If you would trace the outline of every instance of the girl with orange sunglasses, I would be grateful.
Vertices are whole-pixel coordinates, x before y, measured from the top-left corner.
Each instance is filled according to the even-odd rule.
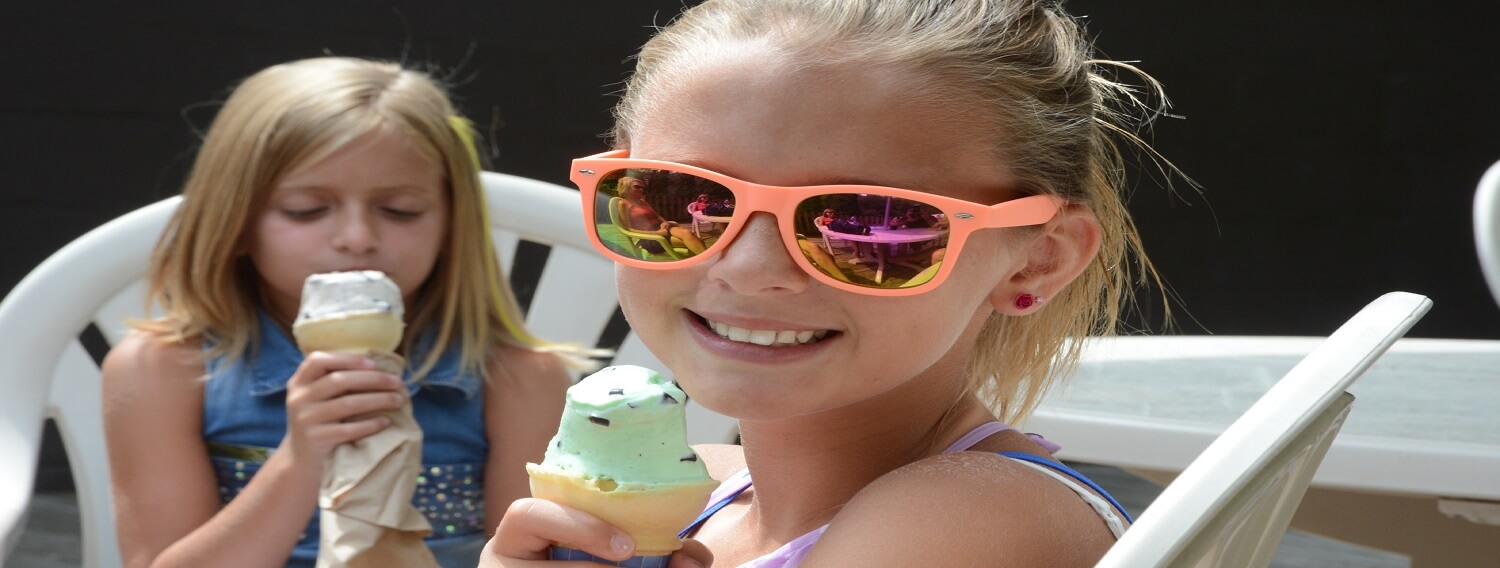
[[[1045,391],[1078,357],[1077,337],[1110,332],[1140,272],[1152,274],[1121,196],[1123,166],[1116,139],[1138,144],[1115,104],[1128,91],[1108,72],[1130,66],[1095,59],[1078,22],[1053,3],[1025,0],[710,0],[689,9],[645,45],[616,113],[615,150],[575,160],[570,173],[584,201],[585,224],[600,252],[616,261],[621,306],[633,329],[695,401],[739,420],[743,445],[698,447],[710,473],[723,483],[702,517],[682,532],[687,544],[671,557],[671,566],[1086,566],[1095,563],[1129,523],[1129,516],[1100,487],[1051,457],[1058,446],[1005,425],[1027,418]],[[645,180],[645,199],[669,200],[704,193],[736,204],[722,235],[700,252],[644,253],[610,233],[609,210],[622,198],[621,179]],[[626,534],[588,514],[546,501],[524,498],[510,508],[481,565],[515,567],[545,560],[551,543],[564,543],[608,563],[631,557],[634,545]],[[872,245],[873,259],[824,248],[813,219],[829,209],[873,220],[871,233],[838,235]],[[889,218],[910,212],[945,222],[890,229]]]

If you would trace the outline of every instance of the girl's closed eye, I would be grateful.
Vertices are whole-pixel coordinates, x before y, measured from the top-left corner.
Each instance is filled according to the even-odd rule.
[[[379,211],[393,219],[400,221],[414,220],[426,214],[430,207],[428,203],[423,199],[402,197],[379,205]]]
[[[312,202],[299,201],[299,202],[284,203],[279,207],[280,213],[289,219],[296,221],[310,221],[318,218],[328,211],[328,207],[324,204]]]
[[[394,218],[404,220],[414,219],[423,215],[426,211],[387,206],[381,208],[381,211]]]

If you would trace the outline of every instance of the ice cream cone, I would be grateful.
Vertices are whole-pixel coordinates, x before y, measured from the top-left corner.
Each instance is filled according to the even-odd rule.
[[[359,313],[299,321],[293,325],[293,333],[299,346],[304,352],[321,351],[346,351],[355,352],[376,351],[393,352],[401,340],[404,324],[390,313],[374,312]]]
[[[380,432],[334,448],[324,472],[319,497],[321,530],[317,563],[318,568],[356,568],[380,566],[437,567],[437,561],[422,539],[432,532],[427,518],[410,503],[421,469],[422,434],[409,402],[400,408],[373,413],[387,418],[391,424]],[[311,275],[305,283],[299,315],[293,325],[293,333],[302,352],[329,351],[361,353],[374,360],[378,369],[401,377],[406,361],[394,352],[401,341],[404,329],[402,301],[399,288],[380,272],[362,271]]]
[[[637,556],[667,555],[683,546],[677,534],[703,511],[711,493],[719,485],[713,481],[673,485],[631,486],[640,484],[617,484],[607,479],[589,478],[574,474],[549,470],[543,466],[527,464],[532,496],[589,512],[626,532],[635,540]]]
[[[569,388],[557,435],[552,439],[542,464],[526,464],[533,496],[588,512],[628,533],[635,540],[636,555],[628,566],[664,565],[664,557],[682,546],[677,534],[701,513],[717,484],[686,440],[684,405],[687,396],[674,384],[647,368],[624,365],[605,368]],[[554,558],[566,559],[583,558],[565,550],[566,554]]]

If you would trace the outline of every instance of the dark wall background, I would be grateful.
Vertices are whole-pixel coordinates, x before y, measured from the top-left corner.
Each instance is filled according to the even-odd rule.
[[[1411,335],[1478,338],[1500,338],[1500,310],[1484,288],[1473,241],[1472,199],[1479,176],[1500,157],[1500,114],[1494,110],[1500,88],[1500,38],[1491,25],[1500,19],[1500,4],[1488,1],[1429,3],[1406,0],[1331,0],[1297,3],[1087,0],[1067,4],[1086,16],[1102,50],[1112,58],[1134,60],[1164,83],[1184,120],[1162,120],[1154,138],[1157,148],[1202,184],[1205,193],[1174,200],[1156,188],[1141,187],[1132,204],[1150,251],[1185,303],[1183,329],[1224,334],[1322,334],[1377,294],[1393,289],[1432,296],[1436,305]]]
[[[1184,120],[1160,120],[1153,138],[1156,147],[1204,186],[1202,196],[1180,183],[1175,196],[1143,177],[1132,203],[1153,256],[1182,301],[1175,309],[1184,332],[1231,334],[1322,334],[1382,291],[1407,290],[1430,295],[1437,304],[1416,335],[1500,338],[1500,311],[1484,290],[1471,239],[1471,195],[1482,170],[1500,157],[1500,114],[1493,110],[1500,87],[1500,42],[1492,28],[1500,13],[1493,2],[1448,2],[1441,8],[1413,0],[1327,0],[1285,8],[1252,3],[1071,1],[1067,6],[1084,17],[1107,57],[1135,61],[1163,82]],[[343,2],[189,3],[168,7],[105,2],[23,3],[0,20],[0,50],[12,61],[0,99],[0,290],[8,290],[33,266],[68,241],[111,217],[178,191],[197,139],[232,83],[271,63],[326,53],[399,59],[439,69],[456,83],[454,93],[464,111],[490,127],[494,169],[564,183],[567,159],[600,149],[613,93],[629,68],[627,58],[652,30],[678,12],[680,0],[557,2]]]

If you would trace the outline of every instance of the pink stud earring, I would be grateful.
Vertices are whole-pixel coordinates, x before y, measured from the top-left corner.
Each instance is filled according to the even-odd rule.
[[[1045,302],[1046,298],[1028,293],[1020,293],[1015,297],[1014,305],[1021,310],[1026,310]]]

